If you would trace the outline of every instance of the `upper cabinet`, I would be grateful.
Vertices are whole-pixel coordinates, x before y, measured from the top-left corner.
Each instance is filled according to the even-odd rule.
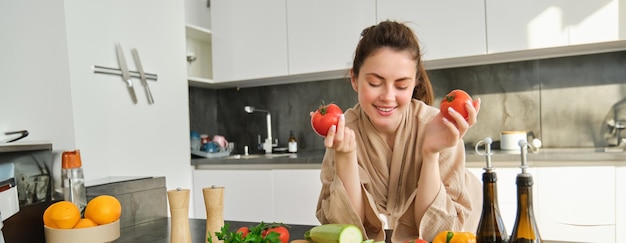
[[[419,40],[425,60],[432,60],[486,54],[485,4],[483,0],[454,1],[450,0],[431,1],[425,0],[394,0],[392,1],[377,1],[378,21],[388,20],[394,20],[405,23],[415,31]]]
[[[470,0],[464,1],[390,0],[386,1],[364,0],[331,1],[243,0],[236,1],[212,0],[210,8],[210,28],[212,32],[200,45],[190,42],[188,34],[188,54],[193,53],[197,59],[189,67],[190,77],[204,77],[214,87],[246,87],[332,79],[345,77],[352,61],[355,49],[363,29],[384,20],[393,20],[407,23],[416,33],[421,45],[425,66],[429,69],[436,69],[574,55],[626,50],[626,25],[619,25],[626,16],[626,0],[609,0],[587,1],[574,4],[566,0],[532,0],[520,2],[511,0]],[[196,21],[202,22],[202,12],[196,17],[188,20],[188,33],[207,26],[190,27]],[[198,7],[193,9],[206,9],[206,2],[200,2]],[[200,60],[212,55],[212,60]]]
[[[185,0],[186,44],[186,51],[187,69],[189,85],[196,86],[200,86],[212,83],[213,71],[212,52],[210,9],[208,4],[208,0]]]
[[[345,71],[352,66],[352,62],[354,51],[359,40],[361,31],[365,28],[376,24],[375,0],[353,0],[343,1],[319,0],[317,1],[287,1],[287,21],[289,68],[289,75],[341,70]]]
[[[486,0],[487,16],[487,33],[488,53],[496,53],[573,45],[615,41],[626,39],[626,26],[619,26],[620,18],[625,18],[626,8],[626,1],[622,0],[581,1],[574,4],[570,1],[564,0],[531,0],[522,2],[510,0]]]
[[[232,1],[228,0],[212,0],[211,5],[211,12],[213,55],[213,79],[217,82],[223,82],[272,77],[277,76],[284,76],[288,74],[286,6],[285,0],[267,0],[263,1],[251,0]]]

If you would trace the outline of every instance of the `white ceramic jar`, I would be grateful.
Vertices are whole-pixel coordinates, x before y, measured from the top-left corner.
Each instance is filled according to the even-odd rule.
[[[519,145],[519,141],[522,140],[527,141],[527,132],[525,131],[502,131],[500,135],[500,149],[503,150],[518,150],[520,149]]]

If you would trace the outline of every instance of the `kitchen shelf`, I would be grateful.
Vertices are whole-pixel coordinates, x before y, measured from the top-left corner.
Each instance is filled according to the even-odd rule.
[[[50,150],[52,149],[52,145],[50,142],[46,141],[18,141],[16,142],[0,144],[0,153],[21,152],[27,151],[46,150]]]
[[[186,24],[186,33],[187,37],[206,42],[211,42],[211,30],[191,24]]]
[[[187,55],[194,55],[195,60],[187,62],[188,78],[187,77],[189,86],[200,87],[205,87],[214,83],[212,76],[212,53],[211,30],[191,24],[186,24],[186,35]]]

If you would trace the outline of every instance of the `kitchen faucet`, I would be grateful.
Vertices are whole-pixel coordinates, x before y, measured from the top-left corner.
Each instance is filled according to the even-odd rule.
[[[267,110],[257,109],[251,106],[245,106],[244,109],[247,113],[258,112],[263,112],[267,113],[266,117],[267,127],[267,136],[264,142],[262,147],[266,154],[271,154],[272,152],[272,148],[278,144],[278,140],[276,138],[276,143],[273,143],[272,138],[271,117],[269,110]]]

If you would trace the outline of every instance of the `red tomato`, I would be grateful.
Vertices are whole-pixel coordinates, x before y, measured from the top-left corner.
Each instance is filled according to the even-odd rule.
[[[279,234],[279,240],[283,243],[289,243],[290,234],[287,228],[283,226],[278,226],[270,228],[269,228],[265,230],[262,233],[263,238],[272,232],[275,232]]]
[[[454,119],[450,116],[448,112],[448,108],[451,107],[457,112],[461,114],[467,121],[468,117],[468,112],[466,109],[465,105],[468,101],[473,102],[469,94],[462,90],[457,89],[452,91],[443,98],[440,105],[440,111],[445,118],[454,123]]]
[[[341,115],[343,113],[340,107],[335,104],[331,104],[327,105],[322,105],[316,110],[311,118],[311,124],[315,132],[320,136],[325,137],[332,125],[337,125]]]
[[[240,233],[241,231],[242,235],[242,238],[245,238],[249,232],[250,232],[249,227],[239,227],[241,228],[237,229],[236,233]]]
[[[414,239],[412,240],[407,240],[402,243],[429,243],[428,241],[421,239]]]

